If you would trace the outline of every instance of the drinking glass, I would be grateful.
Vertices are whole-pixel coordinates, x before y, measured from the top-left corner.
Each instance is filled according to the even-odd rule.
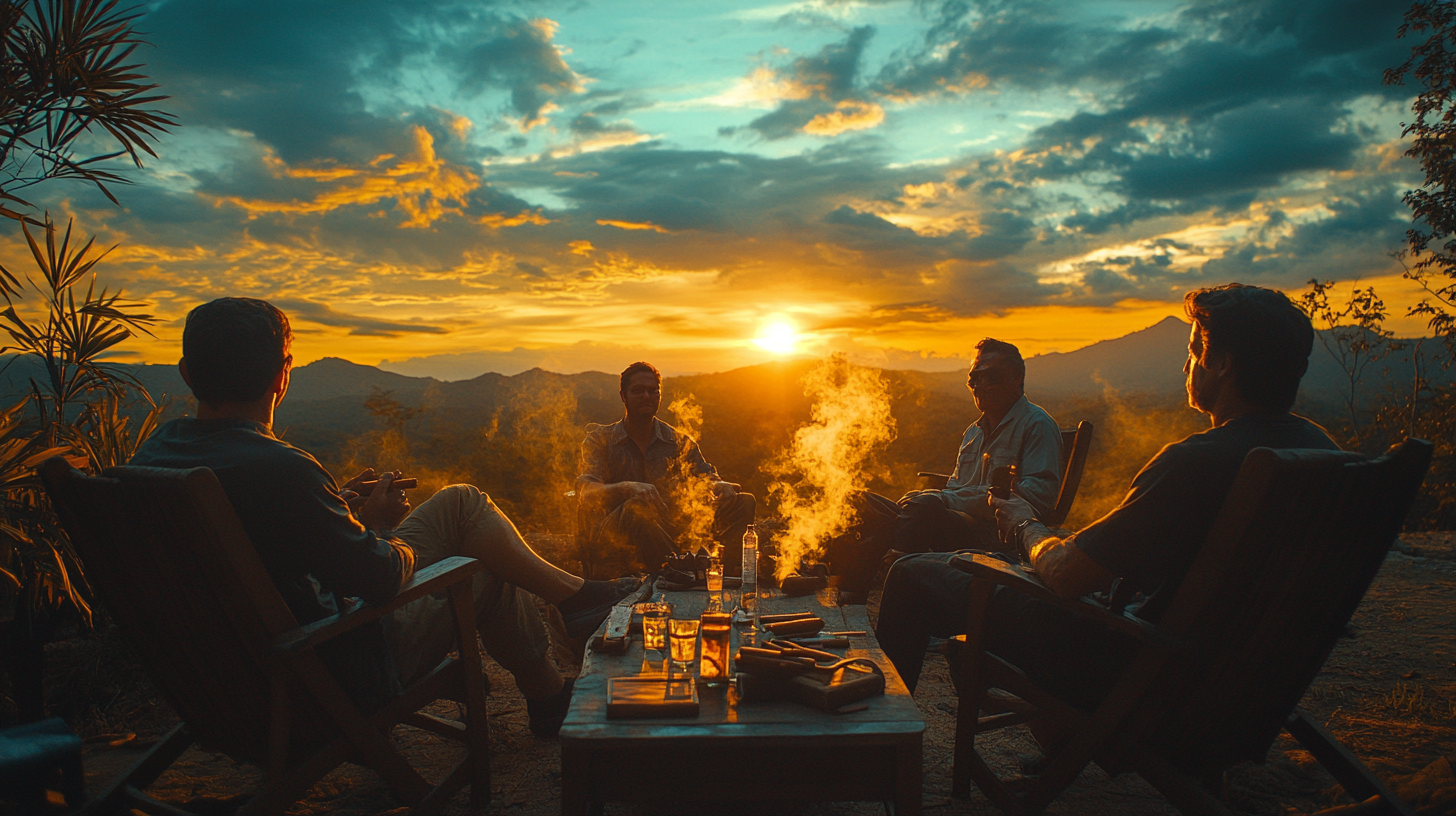
[[[669,622],[669,644],[673,670],[685,673],[690,672],[692,661],[696,659],[698,633],[700,622],[696,619],[681,620],[672,618]]]
[[[730,677],[731,627],[731,614],[716,612],[708,612],[702,615],[700,629],[702,637],[699,677],[699,681],[710,687],[724,686]]]
[[[643,645],[644,651],[664,653],[668,650],[667,636],[668,624],[673,608],[671,604],[660,603],[644,604],[643,615]]]
[[[723,565],[721,559],[713,557],[710,561],[706,574],[706,580],[708,595],[708,608],[714,611],[721,609],[721,600],[723,588]]]

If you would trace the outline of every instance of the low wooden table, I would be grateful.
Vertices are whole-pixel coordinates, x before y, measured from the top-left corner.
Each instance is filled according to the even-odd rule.
[[[812,611],[826,620],[826,631],[861,630],[867,635],[853,638],[845,656],[871,658],[885,671],[886,694],[870,699],[868,710],[834,715],[792,702],[740,703],[734,690],[699,687],[701,709],[697,719],[606,719],[606,679],[639,674],[644,659],[639,632],[625,655],[603,655],[588,650],[561,733],[562,813],[569,816],[598,812],[606,801],[647,802],[691,809],[693,803],[776,801],[883,801],[891,814],[921,813],[923,719],[899,676],[874,639],[864,606],[832,606],[832,589],[813,596],[789,598],[773,592],[763,603],[763,614]],[[696,617],[707,605],[706,591],[667,592],[677,618]],[[732,644],[735,655],[739,644],[736,627]]]

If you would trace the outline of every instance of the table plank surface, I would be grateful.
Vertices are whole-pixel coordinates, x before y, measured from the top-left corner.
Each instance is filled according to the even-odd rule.
[[[627,751],[638,757],[648,753],[694,760],[732,755],[734,764],[763,762],[781,769],[787,761],[811,771],[803,783],[775,789],[791,798],[814,800],[885,800],[899,813],[919,812],[922,737],[925,724],[905,685],[876,643],[863,605],[837,607],[833,588],[814,596],[788,597],[770,588],[762,602],[762,614],[812,612],[825,619],[825,631],[862,631],[867,634],[850,638],[850,648],[824,651],[874,660],[886,674],[885,694],[867,699],[867,709],[838,715],[790,701],[741,703],[732,687],[712,689],[699,685],[700,711],[696,718],[606,719],[606,679],[641,674],[644,656],[639,629],[625,654],[609,655],[588,651],[561,734],[563,749],[563,812],[580,812],[584,802],[666,796],[667,792],[631,783],[631,769],[610,771],[600,766]],[[697,618],[707,606],[706,590],[667,592],[664,598],[675,605],[674,618]],[[747,800],[757,797],[752,786],[725,787],[719,794]],[[737,592],[725,593],[725,608],[733,608]],[[733,627],[733,654],[740,646],[740,631]]]

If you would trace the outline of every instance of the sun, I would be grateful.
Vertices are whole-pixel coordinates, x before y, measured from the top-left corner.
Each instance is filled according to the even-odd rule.
[[[798,337],[795,326],[785,321],[780,320],[772,323],[765,327],[761,336],[754,339],[753,343],[770,352],[781,355],[788,355],[794,352]]]

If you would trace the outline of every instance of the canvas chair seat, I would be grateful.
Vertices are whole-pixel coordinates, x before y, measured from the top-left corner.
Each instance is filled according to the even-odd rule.
[[[989,556],[964,555],[952,563],[972,576],[971,607],[960,663],[953,794],[967,797],[972,780],[1003,812],[1040,814],[1091,761],[1113,774],[1131,771],[1140,774],[1186,814],[1229,814],[1207,784],[1239,761],[1262,762],[1282,727],[1307,747],[1357,801],[1380,795],[1389,813],[1412,813],[1372,773],[1296,706],[1346,626],[1393,543],[1429,464],[1433,446],[1422,440],[1409,440],[1376,460],[1347,452],[1256,449],[1249,453],[1204,544],[1156,626],[1124,611],[1115,613],[1088,599],[1061,599],[1028,572]],[[987,606],[997,585],[1055,604],[1135,640],[1139,646],[1129,666],[1095,710],[1078,710],[1039,687],[1018,668],[979,648]],[[1009,781],[998,778],[975,749],[976,734],[1034,720],[1057,725],[1068,736],[1048,749],[1047,763],[1031,776]],[[1029,705],[1009,706],[997,689],[1013,694]]]
[[[473,558],[451,557],[420,571],[386,604],[360,604],[337,615],[300,627],[277,591],[214,474],[209,469],[111,468],[101,477],[86,476],[58,457],[42,464],[40,473],[64,526],[86,567],[86,576],[131,649],[182,723],[87,806],[90,814],[131,806],[154,813],[177,813],[176,809],[143,793],[192,743],[265,768],[265,785],[238,811],[242,814],[280,814],[337,765],[348,762],[375,769],[401,800],[423,813],[438,811],[459,790],[469,784],[472,809],[489,808],[490,780],[485,693],[470,580],[483,566]],[[454,614],[458,657],[448,659],[373,712],[359,711],[320,660],[316,647],[436,591],[447,593]],[[404,760],[388,737],[392,726],[401,722],[464,742],[468,754],[441,782],[430,784]],[[463,723],[436,717],[419,711],[439,698],[464,704]]]

